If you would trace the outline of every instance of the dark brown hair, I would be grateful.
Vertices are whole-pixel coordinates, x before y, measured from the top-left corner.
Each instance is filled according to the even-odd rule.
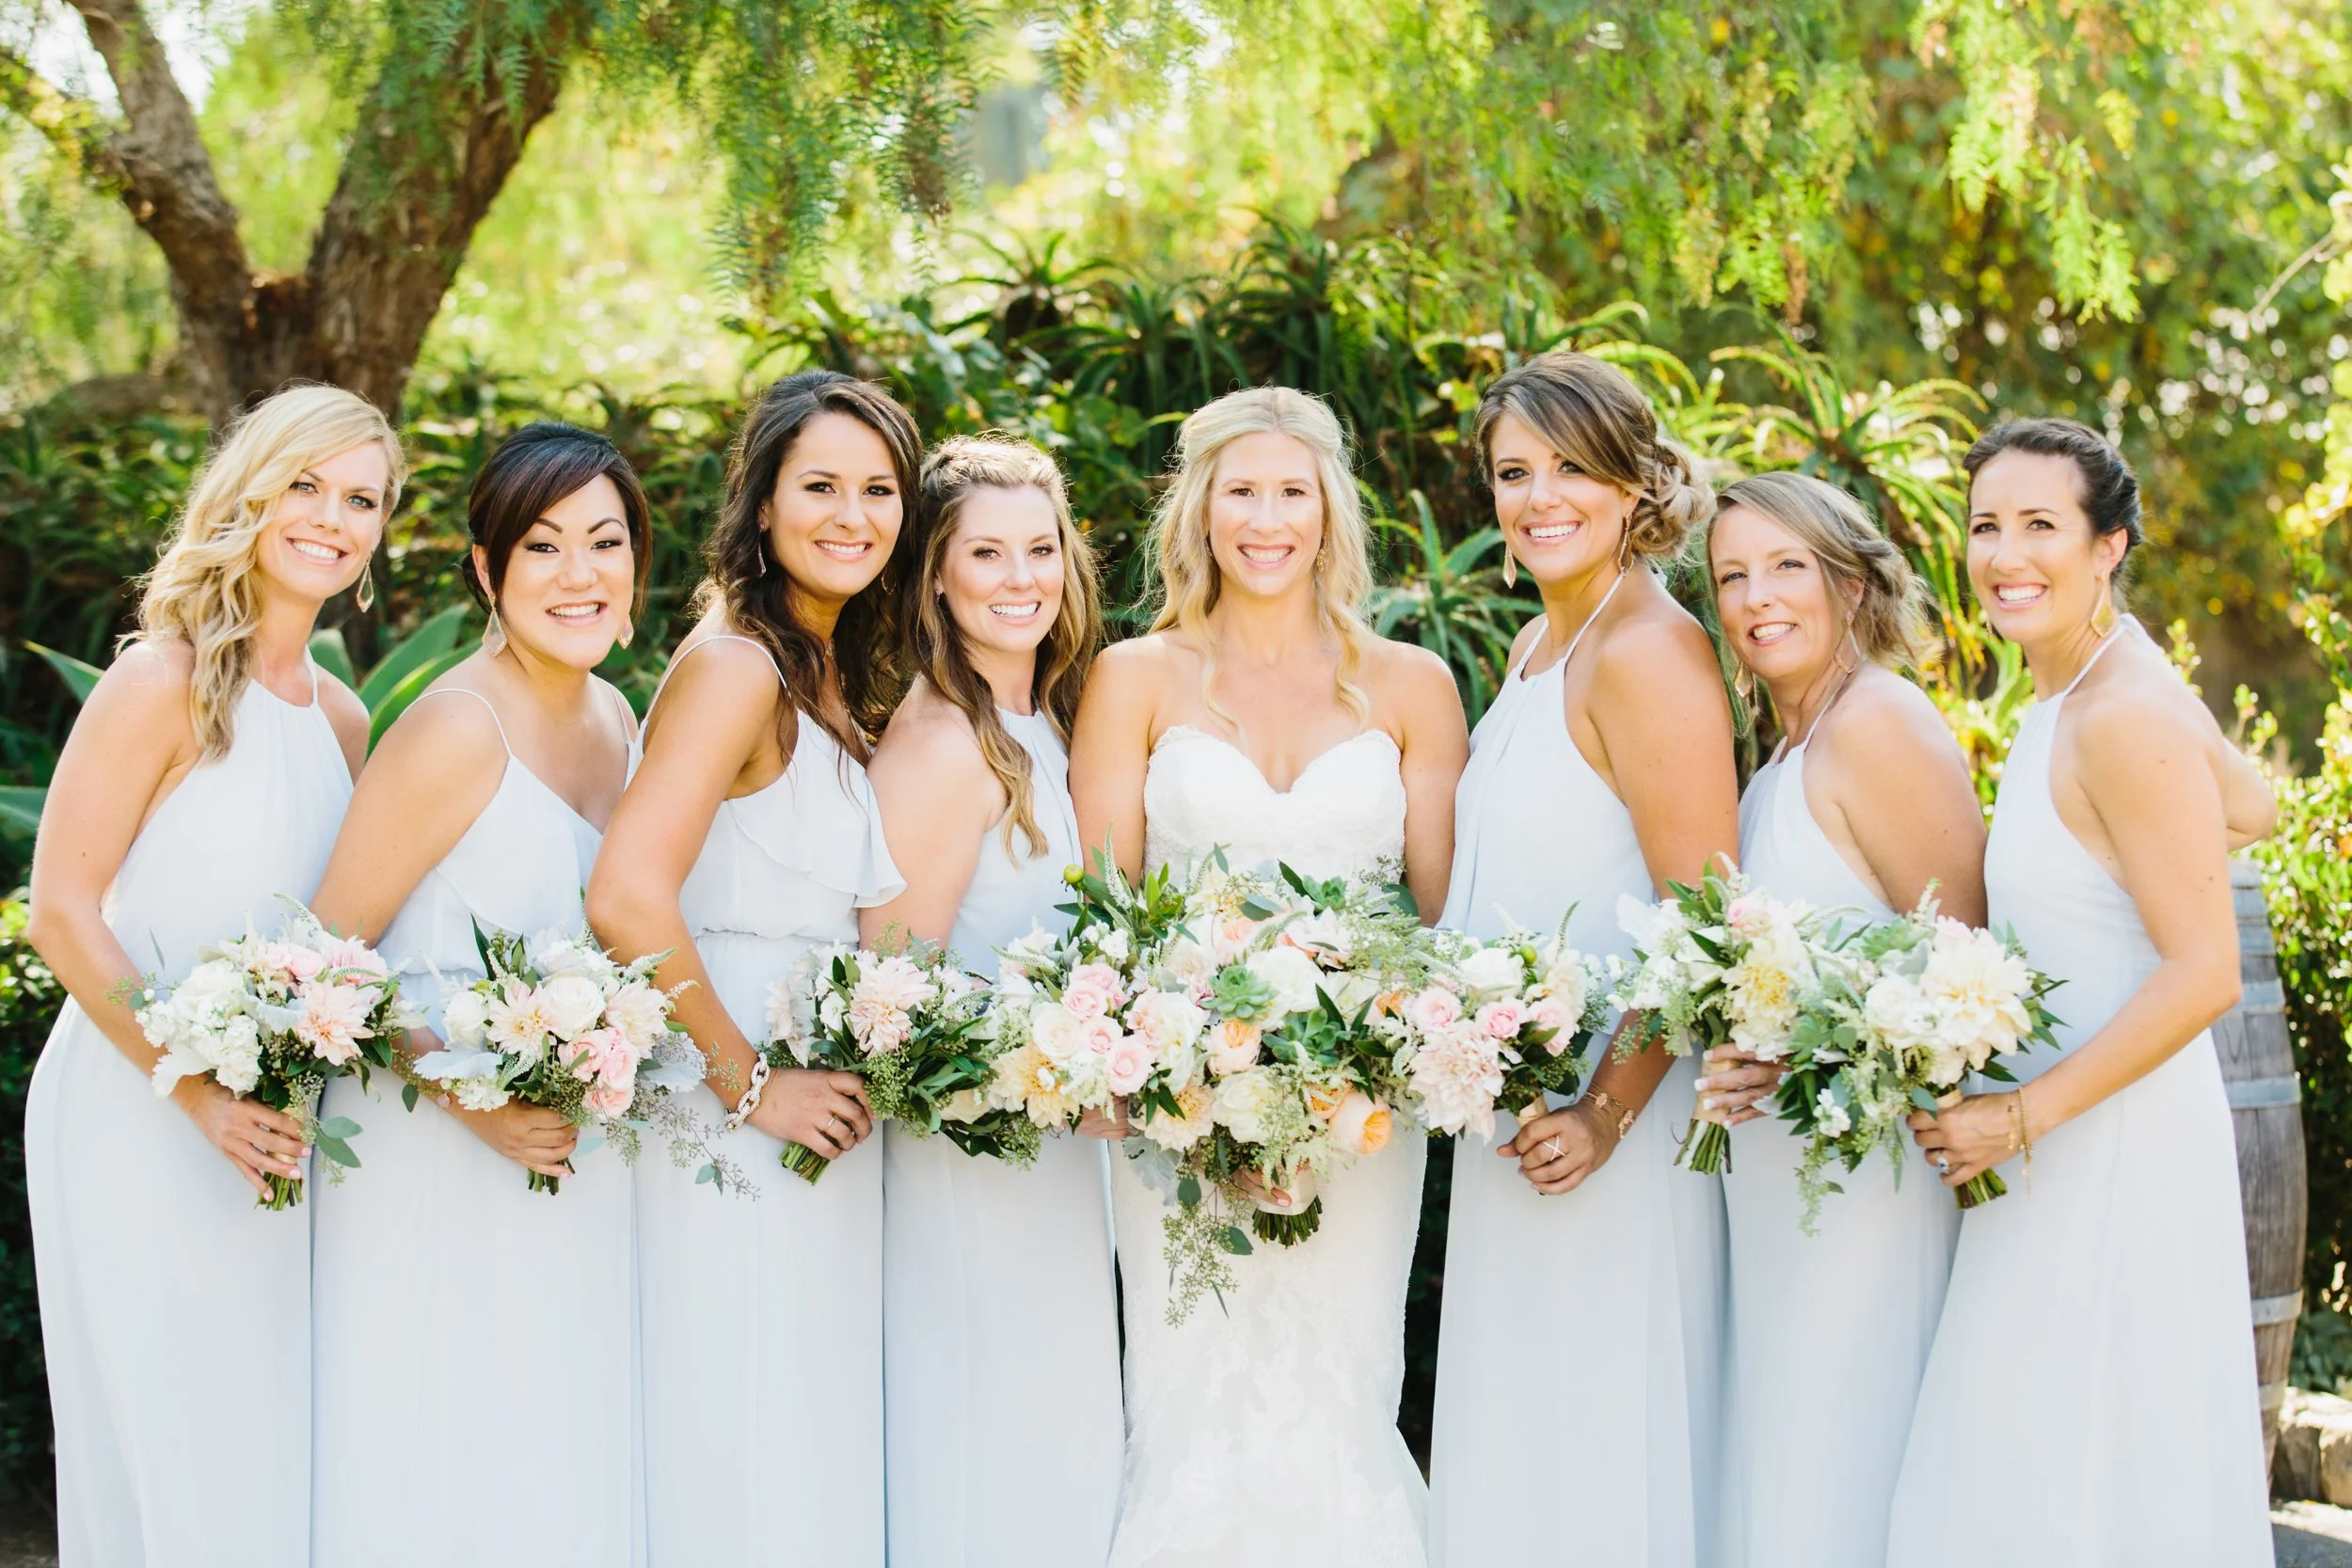
[[[992,433],[949,438],[924,462],[911,550],[916,588],[904,618],[898,651],[906,672],[922,676],[969,720],[986,762],[1008,798],[1004,840],[1009,852],[1016,829],[1025,836],[1031,858],[1046,853],[1050,844],[1035,820],[1028,752],[1006,732],[989,684],[973,666],[957,626],[935,587],[965,502],[976,490],[1034,487],[1045,495],[1055,516],[1064,562],[1064,583],[1053,626],[1037,649],[1031,698],[1066,743],[1070,736],[1084,680],[1103,639],[1100,599],[1092,551],[1073,520],[1064,479],[1049,454],[1025,439]]]
[[[2114,445],[2096,430],[2073,420],[2044,417],[2008,420],[1981,436],[1965,453],[1963,466],[1971,482],[1993,458],[2011,451],[2068,459],[2076,468],[2082,489],[2078,501],[2097,538],[2120,531],[2125,536],[2125,552],[2115,572],[2110,590],[2119,597],[2131,552],[2143,542],[2142,508],[2137,476]]]
[[[1505,413],[1518,417],[1556,453],[1587,474],[1635,494],[1635,505],[1626,524],[1632,552],[1650,561],[1670,560],[1679,551],[1689,532],[1713,514],[1713,492],[1688,453],[1661,434],[1653,405],[1628,376],[1608,362],[1582,352],[1550,349],[1504,372],[1486,388],[1478,406],[1474,430],[1483,469],[1489,467],[1491,432]]]
[[[786,376],[770,387],[751,409],[732,448],[721,511],[704,545],[707,578],[695,598],[697,611],[716,601],[736,631],[759,643],[776,662],[787,690],[778,717],[778,742],[788,759],[797,736],[797,713],[804,708],[850,756],[864,757],[897,700],[900,687],[890,632],[893,608],[903,599],[910,551],[894,547],[875,579],[843,607],[829,641],[803,623],[792,606],[787,573],[772,559],[761,519],[788,455],[811,420],[827,413],[845,415],[875,431],[889,451],[904,509],[911,514],[918,486],[922,441],[913,419],[880,388],[834,371],[811,370]],[[830,675],[837,677],[853,733],[844,733],[818,698]]]
[[[635,558],[637,596],[642,597],[651,562],[649,504],[632,466],[605,436],[562,421],[534,421],[513,434],[492,454],[470,485],[468,499],[468,527],[471,543],[481,547],[487,562],[488,580],[484,582],[469,551],[460,566],[467,587],[486,609],[495,605],[513,552],[549,509],[600,476],[610,479],[619,495],[623,519]]]

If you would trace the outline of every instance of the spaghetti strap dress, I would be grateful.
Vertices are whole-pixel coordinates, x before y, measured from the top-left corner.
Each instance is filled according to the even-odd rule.
[[[2010,1193],[1963,1214],[1952,1273],[1896,1491],[1887,1560],[1892,1568],[2265,1568],[2273,1561],[2233,1128],[2215,1047],[2201,1033],[2150,1073],[2036,1142],[2029,1175],[2015,1159],[2001,1168]],[[2013,929],[2035,967],[2065,983],[2051,995],[2059,1051],[2027,1050],[2009,1064],[2026,1082],[2099,1032],[2160,962],[2134,901],[2063,823],[2051,795],[2051,751],[2070,688],[2028,710],[2005,764],[1985,863],[1991,921]]]
[[[71,1000],[65,1003],[27,1090],[24,1145],[42,1332],[56,1434],[59,1560],[78,1568],[298,1568],[308,1560],[310,1446],[310,1236],[315,1196],[288,1212],[265,1212],[237,1170]],[[187,974],[199,946],[283,923],[281,896],[310,900],[323,873],[352,790],[349,762],[317,695],[315,668],[310,704],[296,706],[250,680],[236,703],[230,749],[192,768],[137,832],[103,902],[103,916],[131,958],[168,983]],[[237,1478],[268,1478],[259,1492]]]
[[[1900,1455],[1943,1299],[1959,1224],[1956,1204],[1905,1141],[1897,1163],[1878,1154],[1852,1173],[1832,1166],[1827,1175],[1844,1190],[1823,1197],[1814,1234],[1805,1233],[1797,1178],[1803,1144],[1766,1103],[1767,1117],[1730,1129],[1732,1158],[1722,1178],[1728,1214],[1730,1342],[1724,1407],[1724,1511],[1720,1560],[1724,1568],[1880,1568]],[[1742,868],[1759,891],[1831,912],[1849,932],[1894,914],[1827,837],[1805,797],[1806,746],[1799,743],[1755,773],[1741,801]],[[1790,1343],[1826,1324],[1836,1324],[1835,1348],[1792,1354]]]
[[[1692,1568],[1708,1562],[1715,1484],[1712,1458],[1724,1305],[1724,1224],[1721,1182],[1671,1164],[1694,1101],[1695,1060],[1677,1061],[1611,1159],[1573,1193],[1541,1196],[1493,1148],[1516,1133],[1516,1118],[1500,1114],[1494,1144],[1468,1135],[1455,1140],[1432,1441],[1429,1538],[1431,1568],[1480,1568],[1494,1562]],[[1632,943],[1619,927],[1619,897],[1649,901],[1654,889],[1629,812],[1582,755],[1566,724],[1563,675],[1582,637],[1544,672],[1515,671],[1478,726],[1456,799],[1456,845],[1443,925],[1486,939],[1518,927],[1549,935],[1565,917],[1569,943],[1589,955],[1629,957]],[[1537,1512],[1573,1526],[1530,1535]]]
[[[747,1124],[717,1141],[760,1190],[755,1202],[724,1197],[688,1169],[647,1159],[637,1171],[638,1250],[645,1422],[646,1517],[651,1568],[864,1568],[884,1561],[882,1234],[882,1150],[871,1137],[810,1185],[778,1164],[779,1142]],[[857,941],[857,911],[903,892],[863,767],[803,711],[791,761],[778,780],[755,793],[723,801],[680,894],[681,910],[719,1000],[750,1040],[766,1041],[767,989],[815,946]],[[715,1129],[726,1111],[707,1086],[691,1091],[699,1116]]]
[[[966,1155],[944,1135],[916,1139],[894,1122],[882,1131],[883,1318],[890,1568],[1098,1568],[1107,1556],[1119,1505],[1123,1428],[1105,1143],[1072,1135],[1048,1136],[1030,1169]],[[1064,868],[1081,860],[1065,750],[1048,717],[998,711],[1001,723],[1029,755],[1034,816],[1048,845],[1034,856],[1018,832],[1009,848],[1002,823],[989,831],[948,942],[965,970],[993,977],[996,950],[1038,927],[1066,927]],[[1040,1509],[1033,1487],[1050,1476],[1054,1505]],[[1038,1375],[1038,1350],[1051,1344],[1054,1376]]]
[[[526,1173],[426,1097],[405,1111],[397,1076],[377,1072],[369,1089],[345,1077],[329,1085],[328,1110],[359,1122],[361,1167],[340,1184],[319,1183],[313,1295],[313,1568],[507,1568],[526,1562],[623,1568],[642,1563],[633,1342],[632,1170],[589,1136],[553,1196],[530,1191]],[[495,793],[448,854],[418,883],[377,945],[437,1035],[447,989],[483,978],[475,926],[534,936],[584,929],[583,888],[602,834],[510,751]],[[418,701],[469,699],[498,714],[477,691],[447,686]]]

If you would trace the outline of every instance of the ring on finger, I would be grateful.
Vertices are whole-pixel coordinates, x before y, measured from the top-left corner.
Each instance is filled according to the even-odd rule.
[[[1546,1141],[1542,1148],[1556,1159],[1562,1157],[1563,1153],[1558,1138],[1555,1136]]]

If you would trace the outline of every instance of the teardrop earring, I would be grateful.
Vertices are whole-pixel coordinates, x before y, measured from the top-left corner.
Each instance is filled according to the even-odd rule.
[[[616,645],[625,650],[630,646],[633,641],[634,630],[633,620],[624,617],[622,629],[616,640]]]
[[[505,631],[494,602],[490,608],[486,626],[481,639],[481,646],[488,656],[495,657],[504,650],[507,641]]]
[[[1629,568],[1632,552],[1632,515],[1629,511],[1621,525],[1621,536],[1616,563],[1620,577]]]
[[[756,575],[763,578],[768,575],[770,567],[770,541],[765,529],[758,531],[756,546],[758,567]]]
[[[355,595],[355,602],[362,612],[372,610],[375,601],[375,587],[373,579],[372,562],[364,567]]]
[[[2095,636],[2103,641],[2113,632],[2120,618],[2114,603],[2110,579],[2104,578],[2100,581],[2097,604],[2090,619],[2090,626]]]
[[[1515,590],[1518,576],[1516,556],[1506,542],[1504,559],[1501,568],[1501,578],[1506,590]]]

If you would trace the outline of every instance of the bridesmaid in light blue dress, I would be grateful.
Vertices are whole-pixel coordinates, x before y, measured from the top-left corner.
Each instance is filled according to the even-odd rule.
[[[1104,1143],[1089,1137],[1048,1136],[1031,1169],[965,1155],[944,1133],[918,1139],[895,1123],[883,1131],[883,1311],[889,1561],[893,1568],[1020,1568],[1102,1563],[1118,1514],[1123,1430]],[[909,553],[921,592],[900,635],[905,667],[919,673],[876,751],[871,777],[906,892],[860,917],[866,944],[945,940],[967,970],[993,977],[995,950],[1039,927],[1065,927],[1063,869],[1081,861],[1065,741],[1101,631],[1090,553],[1070,516],[1062,478],[1043,451],[1009,437],[954,437],[928,458]],[[1038,1507],[1038,1480],[1051,1477],[1052,1506]],[[1049,1344],[1053,1374],[1040,1376],[1039,1348]]]
[[[1682,1568],[1711,1562],[1714,1427],[1722,1338],[1724,1221],[1720,1181],[1670,1164],[1692,1107],[1696,1064],[1652,1052],[1606,1059],[1579,1101],[1523,1126],[1506,1120],[1499,1148],[1468,1137],[1456,1143],[1433,1437],[1428,1551],[1431,1568],[1601,1563]],[[1706,632],[1674,603],[1654,569],[1711,510],[1711,495],[1622,372],[1584,355],[1553,352],[1505,373],[1482,400],[1477,428],[1507,549],[1539,587],[1547,611],[1517,640],[1506,683],[1477,729],[1457,796],[1456,847],[1443,925],[1491,938],[1516,926],[1549,934],[1565,919],[1570,942],[1591,955],[1629,954],[1618,902],[1651,899],[1736,848],[1737,798],[1728,706]]]
[[[845,1073],[764,1067],[769,990],[817,946],[857,940],[857,911],[896,897],[904,886],[891,860],[862,761],[893,697],[888,617],[906,574],[894,548],[919,468],[921,439],[908,415],[875,388],[832,372],[805,372],[775,383],[749,414],[707,552],[703,610],[648,712],[644,761],[614,816],[588,890],[591,922],[622,958],[667,952],[659,979],[678,991],[675,1015],[709,1062],[700,1114],[728,1131],[717,1141],[760,1189],[753,1203],[725,1199],[686,1169],[649,1160],[638,1171],[638,1248],[648,1560],[655,1568],[776,1568],[881,1563],[884,1551],[881,1150],[859,1148],[873,1129],[859,1079]],[[778,1164],[787,1138],[834,1160],[815,1186]]]
[[[612,1149],[585,1148],[561,1114],[515,1101],[494,1111],[467,1111],[431,1092],[404,1113],[400,1081],[380,1074],[367,1090],[347,1077],[329,1086],[327,1107],[360,1123],[362,1171],[316,1196],[313,1548],[314,1568],[499,1568],[528,1561],[628,1568],[644,1560],[637,1513],[631,1173]],[[649,511],[636,475],[608,440],[566,424],[538,423],[521,430],[491,455],[469,494],[468,580],[492,612],[483,648],[444,675],[389,729],[358,790],[318,894],[321,919],[373,939],[431,1025],[406,1043],[410,1057],[436,1050],[445,988],[482,978],[476,926],[531,936],[581,931],[583,882],[635,759],[635,721],[621,693],[591,673],[630,628],[639,565],[648,559]],[[530,1191],[530,1172],[561,1178],[554,1196]]]
[[[2239,995],[2239,962],[2227,854],[2272,830],[2276,811],[2261,780],[2152,641],[2117,610],[2115,585],[2140,529],[2137,480],[2103,436],[2071,420],[2027,420],[1995,427],[1968,452],[1970,580],[1994,631],[2020,645],[2042,697],[2025,717],[2003,770],[1984,870],[1992,920],[2015,930],[2034,965],[2058,979],[2058,1048],[2018,1056],[2019,1088],[1973,1095],[1937,1116],[1915,1115],[1915,1140],[1947,1184],[1999,1166],[2010,1192],[1966,1215],[1897,1487],[1886,1561],[1893,1567],[2255,1568],[2272,1561],[2233,1128],[2209,1026]]]
[[[362,578],[404,476],[398,438],[377,410],[348,392],[311,386],[274,396],[234,424],[192,486],[184,515],[144,590],[138,634],[89,695],[56,770],[33,862],[30,941],[70,992],[29,1085],[24,1128],[26,1178],[56,1445],[59,1560],[81,1568],[302,1568],[309,1556],[310,1204],[275,1213],[255,1206],[267,1176],[301,1178],[306,1155],[295,1121],[197,1076],[159,1099],[148,1079],[156,1058],[124,996],[144,972],[172,983],[192,968],[199,946],[281,924],[284,897],[309,899],[326,863],[366,748],[368,719],[358,698],[307,657],[319,609]],[[221,1450],[225,1417],[237,1423],[232,1464]]]
[[[1728,1217],[1730,1350],[1722,1413],[1724,1485],[1720,1562],[1726,1568],[1879,1568],[1904,1434],[1942,1303],[1959,1218],[1950,1196],[1903,1154],[1904,1170],[1878,1156],[1850,1174],[1833,1165],[1814,1233],[1806,1234],[1798,1177],[1802,1143],[1771,1112],[1779,1072],[1724,1047],[1709,1056],[1698,1086],[1710,1116],[1729,1126],[1732,1154],[1723,1178]],[[1708,538],[1708,559],[1725,643],[1769,692],[1784,742],[1748,784],[1740,818],[1744,870],[1758,891],[1830,911],[1848,931],[1913,908],[1931,885],[1945,915],[1981,926],[1983,821],[1963,756],[1932,703],[1894,670],[1919,664],[1929,650],[1918,579],[1856,500],[1834,485],[1794,472],[1752,476],[1727,487]]]

